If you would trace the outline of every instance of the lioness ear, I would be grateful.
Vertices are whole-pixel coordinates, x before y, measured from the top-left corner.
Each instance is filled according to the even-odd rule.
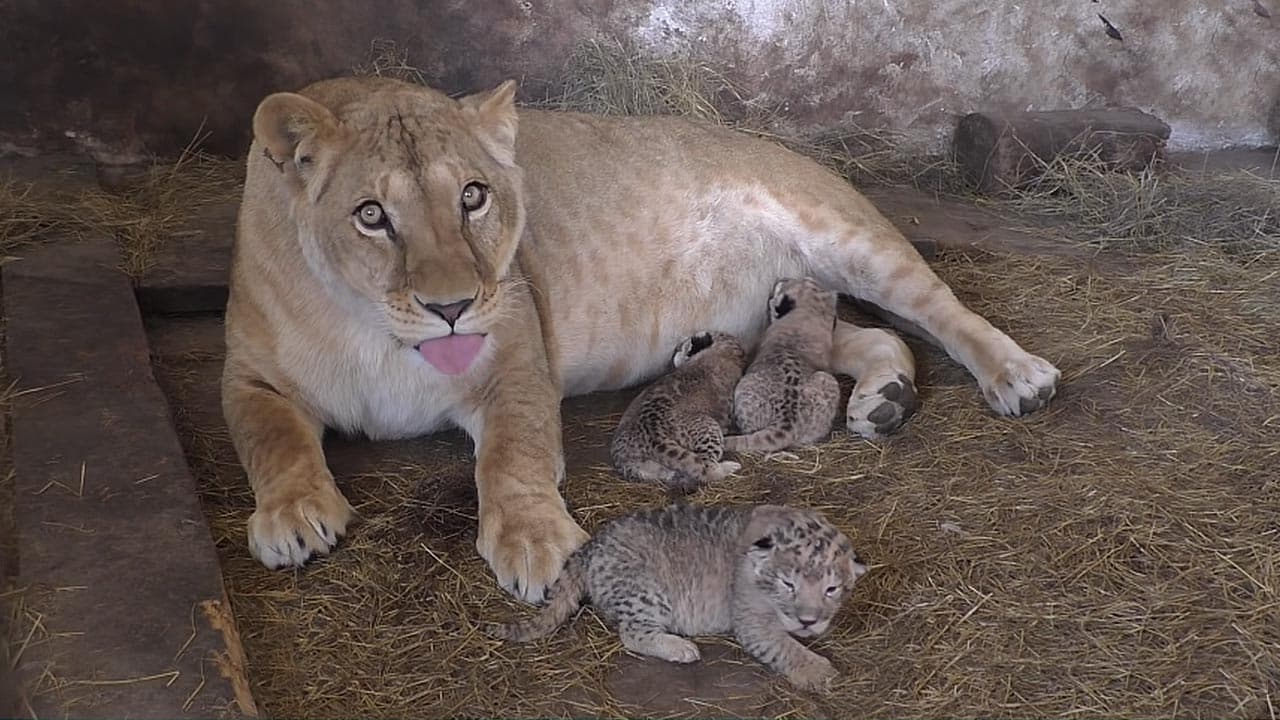
[[[322,105],[304,96],[293,93],[277,93],[269,96],[260,103],[253,118],[253,130],[255,138],[262,143],[270,159],[278,165],[290,160],[297,164],[305,164],[307,158],[295,156],[303,142],[336,125],[336,120],[330,111]]]
[[[465,112],[474,119],[476,133],[490,154],[501,164],[510,166],[515,164],[515,141],[518,123],[518,119],[514,100],[518,84],[510,78],[492,90],[471,95],[460,99]]]

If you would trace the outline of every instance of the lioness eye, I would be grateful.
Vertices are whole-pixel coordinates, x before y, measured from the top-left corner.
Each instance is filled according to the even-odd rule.
[[[780,581],[785,588],[790,592],[795,592],[795,588],[794,584],[790,581],[784,579],[780,579]]]
[[[360,228],[369,231],[389,230],[389,221],[381,205],[373,201],[367,201],[359,206],[356,210],[355,215]]]
[[[833,585],[826,588],[826,595],[829,597],[836,595],[839,591],[841,587]]]
[[[464,211],[468,213],[473,213],[478,211],[484,207],[488,202],[489,192],[488,187],[481,183],[476,182],[472,182],[463,187],[461,198],[461,205]]]

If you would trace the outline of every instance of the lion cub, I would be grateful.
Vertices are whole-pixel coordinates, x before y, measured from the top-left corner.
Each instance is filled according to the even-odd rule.
[[[839,387],[836,378],[825,370],[829,365],[836,322],[837,294],[821,287],[813,278],[782,279],[774,285],[770,300],[770,321],[755,358],[734,390],[733,415],[741,435],[725,437],[724,449],[735,451],[773,451],[817,442],[829,433],[839,411]]]
[[[730,334],[705,332],[687,338],[676,348],[673,358],[674,370],[656,381],[637,396],[624,413],[611,443],[611,461],[626,479],[653,481],[688,489],[719,480],[739,469],[739,463],[723,461],[723,430],[729,427],[732,392],[746,365],[746,353],[739,341]]]
[[[846,536],[815,511],[773,505],[712,507],[680,504],[626,515],[607,524],[570,557],[550,593],[550,601],[536,616],[521,622],[485,625],[486,634],[521,642],[548,636],[575,614],[585,596],[605,620],[617,628],[623,645],[632,652],[687,664],[701,658],[697,646],[683,636],[734,633],[744,649],[801,688],[821,690],[837,673],[830,662],[791,637],[815,637],[826,631],[852,585],[868,571]]]

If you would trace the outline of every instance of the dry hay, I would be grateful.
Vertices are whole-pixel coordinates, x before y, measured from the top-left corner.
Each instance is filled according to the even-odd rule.
[[[1097,157],[1060,157],[1039,166],[1039,178],[996,204],[1019,213],[1069,226],[1076,235],[1097,245],[1117,245],[1161,249],[1189,243],[1207,243],[1247,254],[1256,248],[1280,249],[1280,176],[1275,165],[1264,175],[1245,170],[1211,172],[1157,165],[1141,172],[1110,172]]]
[[[0,254],[20,257],[25,247],[57,237],[105,236],[115,238],[121,249],[123,270],[135,280],[147,275],[167,241],[193,231],[189,224],[210,208],[218,208],[238,199],[243,177],[242,163],[200,152],[195,141],[175,160],[157,160],[149,166],[136,168],[127,182],[111,190],[95,187],[84,191],[47,193],[35,183],[10,180],[0,184]]]
[[[763,129],[773,115],[772,109],[750,102],[726,76],[707,63],[686,57],[649,57],[620,41],[591,40],[580,45],[573,51],[559,74],[556,84],[541,104],[549,108],[610,115],[680,115],[752,129]]]
[[[351,69],[354,75],[386,77],[424,85],[428,83],[422,70],[409,63],[409,52],[391,39],[375,38],[371,43],[365,62],[356,65]]]
[[[40,199],[35,183],[10,179],[0,183],[0,253],[7,256],[16,251],[64,229],[67,222],[58,206],[51,207]]]

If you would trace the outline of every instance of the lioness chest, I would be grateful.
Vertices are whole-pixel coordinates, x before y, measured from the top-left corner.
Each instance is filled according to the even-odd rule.
[[[375,440],[408,438],[428,434],[459,420],[456,416],[463,395],[458,384],[431,371],[421,357],[411,349],[399,346],[376,334],[349,326],[341,338],[331,338],[346,348],[344,353],[319,354],[309,350],[306,343],[285,343],[280,346],[286,356],[280,366],[293,368],[292,381],[326,426],[348,433],[361,433]],[[329,333],[344,329],[330,325]]]

